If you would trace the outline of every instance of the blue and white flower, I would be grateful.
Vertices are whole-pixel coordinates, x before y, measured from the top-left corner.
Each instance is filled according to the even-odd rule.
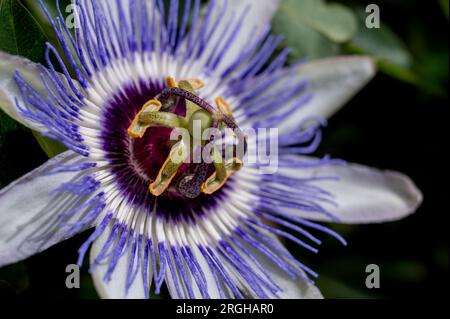
[[[172,1],[169,7],[156,0],[77,0],[79,13],[74,34],[64,25],[62,14],[51,22],[64,54],[60,55],[52,44],[47,44],[47,66],[37,65],[21,57],[0,53],[0,105],[7,114],[32,129],[63,143],[69,149],[0,191],[0,265],[15,263],[88,229],[96,228],[79,250],[80,266],[90,248],[90,270],[100,296],[106,298],[148,298],[151,288],[158,293],[165,282],[172,298],[320,298],[321,294],[313,282],[316,273],[291,255],[279,238],[292,241],[313,253],[320,243],[316,233],[330,235],[345,244],[344,238],[317,222],[372,223],[398,220],[414,212],[422,200],[422,195],[409,178],[397,172],[378,170],[325,157],[321,159],[306,156],[316,150],[321,138],[321,125],[374,76],[375,70],[372,60],[366,57],[341,57],[286,66],[287,50],[277,52],[281,38],[270,34],[270,21],[279,4],[279,0],[216,0],[203,7],[200,0]],[[170,118],[185,113],[188,104],[197,101],[210,105],[219,97],[220,110],[232,108],[233,123],[242,128],[275,127],[279,129],[279,171],[270,175],[259,174],[258,164],[246,164],[226,180],[217,191],[188,197],[176,179],[190,178],[204,180],[204,171],[179,170],[159,193],[149,191],[168,157],[171,126],[151,125],[139,139],[128,131],[141,110],[182,83],[191,85],[191,91],[179,88],[179,94],[189,92],[191,100],[171,94],[161,104]]]

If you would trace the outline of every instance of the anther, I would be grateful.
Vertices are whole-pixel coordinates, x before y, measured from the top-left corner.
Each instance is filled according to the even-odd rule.
[[[201,80],[197,79],[192,79],[177,81],[172,77],[170,76],[166,78],[166,83],[169,87],[173,88],[180,87],[182,88],[181,82],[187,82],[192,88],[192,89],[196,91],[204,87],[205,85]]]
[[[131,137],[136,138],[141,138],[144,136],[145,132],[147,129],[151,124],[152,123],[143,123],[141,120],[141,116],[146,112],[157,112],[161,109],[162,105],[161,102],[155,99],[152,99],[147,102],[144,105],[140,112],[136,115],[128,129],[128,133]]]
[[[226,115],[227,116],[232,117],[232,109],[231,107],[225,99],[221,97],[217,97],[215,100],[217,106],[220,112]]]
[[[149,185],[149,191],[155,196],[159,196],[166,191],[173,179],[177,173],[180,167],[188,156],[189,152],[186,146],[182,140],[177,145],[173,147],[168,157],[159,172],[154,182]]]

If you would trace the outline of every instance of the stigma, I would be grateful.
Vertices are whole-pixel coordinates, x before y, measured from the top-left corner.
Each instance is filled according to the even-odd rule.
[[[243,166],[243,154],[233,151],[231,157],[227,158],[217,145],[214,134],[210,135],[206,130],[220,130],[226,128],[231,129],[239,142],[246,146],[246,138],[235,122],[231,105],[223,97],[216,97],[214,107],[195,93],[204,86],[203,82],[197,79],[176,81],[172,76],[166,79],[167,87],[159,94],[145,103],[136,115],[128,129],[128,135],[134,139],[142,138],[146,133],[147,129],[153,126],[163,126],[183,134],[174,134],[179,137],[172,146],[169,154],[159,170],[158,175],[150,182],[149,191],[154,196],[161,196],[169,189],[187,198],[192,199],[204,194],[211,195],[223,187],[228,179]],[[184,116],[178,115],[174,112],[180,102],[184,100],[185,108]],[[203,139],[204,133],[208,133],[208,139]]]

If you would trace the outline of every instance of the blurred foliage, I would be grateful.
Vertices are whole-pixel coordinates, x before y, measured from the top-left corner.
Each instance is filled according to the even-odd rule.
[[[42,61],[44,54],[44,48],[43,43],[46,39],[42,29],[37,21],[30,12],[23,4],[21,0],[0,0],[0,20],[1,24],[0,33],[0,50],[7,52],[11,54],[20,55],[28,58],[34,61]]]
[[[56,37],[47,18],[38,1],[32,0],[0,0],[0,50],[11,54],[23,56],[35,62],[45,64],[45,41],[51,41],[58,48]],[[64,151],[66,148],[59,143],[33,132],[38,143],[50,158]],[[15,122],[2,112],[0,119],[0,141],[5,138],[6,132],[18,127]],[[46,0],[47,7],[52,16],[57,16],[57,11],[54,1],[50,1]],[[65,7],[71,0],[59,1]],[[0,164],[5,165],[3,160],[0,157]]]
[[[351,11],[346,7],[336,3],[328,4],[321,0],[283,0],[279,10],[273,21],[274,32],[282,34],[286,37],[286,45],[292,49],[291,58],[298,59],[305,56],[312,57],[320,57],[336,53],[337,49],[337,44],[348,41],[356,31],[357,26],[355,17]]]
[[[22,263],[18,263],[13,265],[1,268],[0,269],[0,298],[10,297],[24,292],[25,290],[29,288],[29,280],[25,265]]]
[[[285,35],[285,45],[292,49],[291,62],[305,56],[310,59],[331,56],[338,54],[363,54],[372,56],[377,60],[380,71],[398,80],[417,86],[434,95],[447,95],[447,89],[446,84],[439,81],[448,70],[448,48],[440,48],[441,52],[426,47],[418,48],[408,47],[405,43],[405,39],[394,32],[392,28],[383,19],[389,4],[403,6],[407,15],[409,5],[408,2],[386,1],[379,5],[381,19],[380,28],[366,28],[366,19],[369,14],[358,1],[341,1],[346,4],[311,0],[282,0],[281,7],[274,20],[274,32]],[[448,0],[444,0],[430,5],[440,6],[448,19]],[[414,24],[409,24],[402,27],[414,28]],[[418,63],[421,56],[427,59]],[[421,36],[426,36],[426,32],[422,30]],[[410,30],[410,34],[414,34],[414,30]]]
[[[337,116],[326,133],[322,150],[335,156],[372,165],[401,170],[411,175],[425,194],[426,202],[416,215],[399,224],[375,225],[362,227],[339,225],[331,226],[350,241],[349,247],[342,247],[332,240],[324,240],[322,253],[319,258],[312,258],[290,246],[296,256],[306,264],[313,265],[319,274],[318,284],[328,298],[368,298],[402,296],[424,296],[438,288],[444,275],[448,273],[448,239],[443,238],[447,230],[443,221],[442,208],[438,203],[443,193],[428,171],[438,166],[439,151],[448,141],[444,140],[448,111],[448,28],[449,0],[435,0],[426,2],[418,0],[386,0],[379,4],[382,22],[380,29],[367,29],[365,23],[367,2],[360,0],[284,0],[274,20],[273,32],[286,35],[284,45],[291,47],[290,63],[305,57],[310,59],[341,54],[367,54],[375,58],[382,73],[362,94]],[[21,263],[0,269],[0,296],[17,294],[24,297],[79,298],[97,298],[96,293],[86,266],[82,270],[81,290],[69,291],[64,287],[65,266],[76,260],[76,251],[89,234],[83,234],[54,247]],[[0,50],[25,56],[36,62],[44,63],[45,41],[50,41],[59,49],[56,38],[37,0],[0,0]],[[0,111],[0,188],[63,150],[62,146],[21,126]],[[382,266],[382,287],[381,291],[368,291],[364,285],[364,267],[371,262]],[[57,15],[55,0],[44,0],[52,17]],[[60,0],[61,8],[65,8],[71,0]]]
[[[11,172],[10,166],[8,162],[8,157],[5,151],[7,148],[8,136],[10,132],[12,132],[18,128],[19,124],[13,120],[7,115],[2,111],[0,111],[0,150],[2,150],[0,153],[0,163],[2,168],[0,171],[0,187],[4,186],[11,180],[10,176]]]
[[[58,142],[47,137],[41,135],[40,133],[33,131],[32,133],[43,150],[47,155],[50,159],[51,158],[65,151],[66,147]]]
[[[39,146],[36,142],[29,130],[13,120],[0,109],[0,188],[5,186],[22,175],[30,171],[44,161],[45,157]]]
[[[358,22],[358,27],[356,32],[349,43],[350,46],[354,47],[354,50],[369,54],[375,58],[382,60],[407,68],[411,66],[412,60],[411,55],[402,40],[384,23],[380,22],[380,28],[375,28],[369,29],[365,26],[367,14],[362,6],[355,10]]]
[[[443,11],[447,18],[449,17],[449,0],[439,0],[439,2],[441,6]]]

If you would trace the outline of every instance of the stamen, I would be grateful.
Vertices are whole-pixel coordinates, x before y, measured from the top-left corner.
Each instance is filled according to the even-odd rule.
[[[199,108],[196,104],[190,101],[186,100],[186,116],[187,118],[191,118],[191,117]],[[188,81],[180,81],[178,85],[181,89],[194,93],[195,91],[195,89],[193,85]]]
[[[178,85],[176,81],[175,82],[174,78],[169,76],[168,78],[167,76],[166,82],[168,86],[174,88],[174,87],[178,87]]]
[[[167,159],[160,170],[154,182],[150,184],[149,189],[151,193],[155,196],[159,196],[169,187],[171,182],[177,173],[180,167],[188,156],[189,153],[184,141],[180,141],[178,144],[173,147],[168,158]]]
[[[220,112],[227,116],[232,117],[232,109],[231,107],[225,99],[221,97],[217,97],[215,100],[217,106]]]
[[[158,96],[144,104],[142,110],[137,114],[128,130],[129,135],[134,138],[142,138],[149,127],[153,125],[163,126],[174,129],[179,128],[188,129],[192,140],[195,134],[194,125],[200,121],[200,134],[209,128],[217,128],[225,126],[233,130],[239,137],[243,137],[246,144],[245,137],[234,121],[231,107],[221,96],[215,100],[218,111],[206,101],[196,95],[195,91],[205,85],[199,79],[175,81],[174,77],[168,77],[166,80],[168,87],[161,92]],[[211,194],[220,189],[232,175],[242,167],[242,161],[236,157],[224,163],[221,152],[214,145],[210,156],[216,172],[207,178],[211,168],[210,164],[203,161],[195,165],[194,171],[189,169],[178,180],[176,187],[178,192],[188,198],[195,198],[202,193]],[[194,145],[188,147],[183,140],[171,148],[171,152],[159,171],[154,181],[150,184],[149,189],[154,196],[160,196],[167,190],[183,164],[193,151]],[[177,106],[180,98],[186,100],[186,113],[184,117],[172,113]],[[208,141],[201,141],[202,149]],[[209,142],[213,143],[213,136]]]
[[[222,169],[218,169],[215,162],[216,170],[206,181],[202,186],[201,191],[206,194],[212,194],[221,188],[225,183],[233,174],[241,169],[243,164],[242,161],[236,158],[234,158],[224,165],[218,166]]]
[[[128,133],[131,137],[136,138],[141,138],[144,136],[145,132],[147,129],[152,124],[147,124],[143,123],[140,121],[141,115],[145,112],[157,112],[161,109],[162,105],[161,102],[155,99],[152,99],[145,103],[141,111],[136,115],[131,124],[128,130]]]
[[[197,79],[193,79],[177,81],[172,77],[170,75],[168,78],[167,76],[166,82],[168,86],[174,88],[179,87],[183,89],[184,89],[181,84],[183,82],[188,83],[192,88],[192,89],[196,91],[204,87],[205,85],[201,80]],[[187,90],[190,91],[192,90]]]
[[[175,128],[186,127],[187,124],[185,118],[176,115],[171,113],[163,112],[151,112],[143,111],[139,119],[139,123],[150,126],[151,125],[156,125],[165,126],[171,128]]]

